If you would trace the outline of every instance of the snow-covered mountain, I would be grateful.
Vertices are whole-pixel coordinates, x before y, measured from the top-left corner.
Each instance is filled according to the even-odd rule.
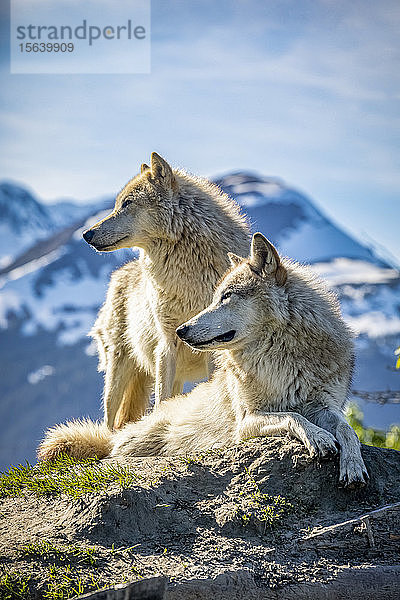
[[[311,263],[331,260],[338,257],[363,260],[383,266],[384,264],[371,250],[357,241],[325,217],[307,197],[294,189],[287,186],[277,178],[263,177],[256,174],[242,173],[233,173],[218,178],[214,181],[232,197],[236,199],[251,217],[254,231],[257,228],[268,235],[269,239],[279,246],[286,255],[294,257],[297,261]]]
[[[0,247],[0,256],[11,256],[0,271],[0,326],[2,377],[0,383],[0,466],[20,460],[33,459],[33,450],[45,427],[74,416],[100,417],[101,378],[96,369],[96,359],[86,335],[104,298],[111,270],[135,256],[131,250],[100,254],[93,251],[81,238],[82,230],[106,213],[112,205],[111,199],[84,206],[71,203],[43,205],[21,187],[7,183],[0,185],[0,234],[4,229],[6,245]],[[345,317],[357,333],[357,363],[355,387],[362,390],[400,390],[400,374],[394,371],[394,349],[400,341],[400,274],[371,250],[350,236],[331,221],[306,197],[278,180],[249,173],[231,173],[215,180],[226,191],[238,200],[250,217],[253,230],[261,230],[286,254],[298,260],[312,263],[314,269],[338,292]],[[390,403],[382,407],[367,405],[363,407],[371,424],[385,426],[400,420],[397,406]]]
[[[92,206],[78,204],[68,201],[63,201],[50,205],[41,204],[25,187],[9,182],[1,182],[0,187],[0,270],[12,264],[13,260],[40,240],[46,239],[52,234],[75,223],[92,212]]]

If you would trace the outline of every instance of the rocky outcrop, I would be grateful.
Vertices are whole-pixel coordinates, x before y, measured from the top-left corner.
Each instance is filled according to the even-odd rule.
[[[89,576],[97,577],[98,587],[162,577],[167,578],[165,600],[272,598],[280,600],[334,598],[386,600],[400,598],[400,452],[363,446],[363,456],[370,475],[369,486],[360,490],[339,489],[337,459],[321,462],[311,459],[300,444],[286,438],[249,440],[235,447],[189,457],[132,459],[128,464],[135,474],[134,484],[123,488],[116,484],[101,493],[85,495],[75,500],[65,496],[39,498],[31,494],[2,500],[0,528],[4,562],[32,575],[31,588],[33,597],[42,598],[48,565],[45,558],[29,560],[19,550],[24,546],[46,540],[55,545],[94,548],[95,565],[87,565],[71,559],[71,570],[76,569],[85,582]],[[133,588],[123,598],[142,598]],[[110,592],[104,598],[118,598]]]

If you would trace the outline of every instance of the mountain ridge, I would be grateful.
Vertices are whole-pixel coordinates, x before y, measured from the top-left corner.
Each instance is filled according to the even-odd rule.
[[[0,181],[0,271],[10,266],[23,253],[28,251],[38,242],[48,237],[49,233],[55,233],[90,214],[93,209],[92,203],[80,204],[65,200],[49,204],[41,203],[28,187],[9,181]]]

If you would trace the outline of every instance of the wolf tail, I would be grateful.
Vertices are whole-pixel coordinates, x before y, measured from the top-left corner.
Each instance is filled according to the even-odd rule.
[[[90,457],[104,458],[110,454],[112,433],[105,424],[84,419],[80,420],[69,421],[64,424],[57,425],[47,430],[43,439],[38,448],[37,455],[39,460],[54,460],[59,454],[66,454],[74,458],[79,459],[92,458]]]

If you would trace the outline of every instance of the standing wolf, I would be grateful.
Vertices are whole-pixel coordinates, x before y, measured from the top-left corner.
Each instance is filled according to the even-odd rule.
[[[253,236],[250,258],[244,259],[230,253],[233,267],[227,272],[215,291],[211,305],[176,330],[178,336],[193,348],[200,351],[216,351],[217,367],[211,380],[200,384],[185,396],[178,396],[158,405],[151,414],[113,434],[102,425],[85,421],[71,422],[49,430],[39,449],[39,459],[51,459],[62,451],[77,457],[168,455],[202,450],[234,443],[246,437],[275,435],[289,432],[303,443],[312,455],[324,456],[340,449],[340,483],[352,487],[366,483],[368,476],[361,454],[358,438],[343,416],[352,371],[353,349],[351,334],[342,319],[336,297],[325,289],[324,285],[312,275],[309,269],[287,259],[281,259],[273,245],[259,233]]]
[[[250,237],[249,228],[236,203],[210,182],[171,168],[157,153],[151,155],[151,166],[142,165],[141,173],[128,182],[118,196],[112,213],[82,234],[84,239],[100,252],[135,246],[140,248],[140,258],[124,266],[113,273],[105,302],[91,332],[97,342],[100,359],[99,369],[105,371],[104,397],[104,420],[110,429],[138,419],[144,414],[153,387],[155,392],[155,403],[182,392],[183,382],[202,379],[208,376],[208,361],[206,356],[194,351],[180,341],[175,334],[176,327],[209,305],[216,283],[229,264],[227,251],[246,252]]]

